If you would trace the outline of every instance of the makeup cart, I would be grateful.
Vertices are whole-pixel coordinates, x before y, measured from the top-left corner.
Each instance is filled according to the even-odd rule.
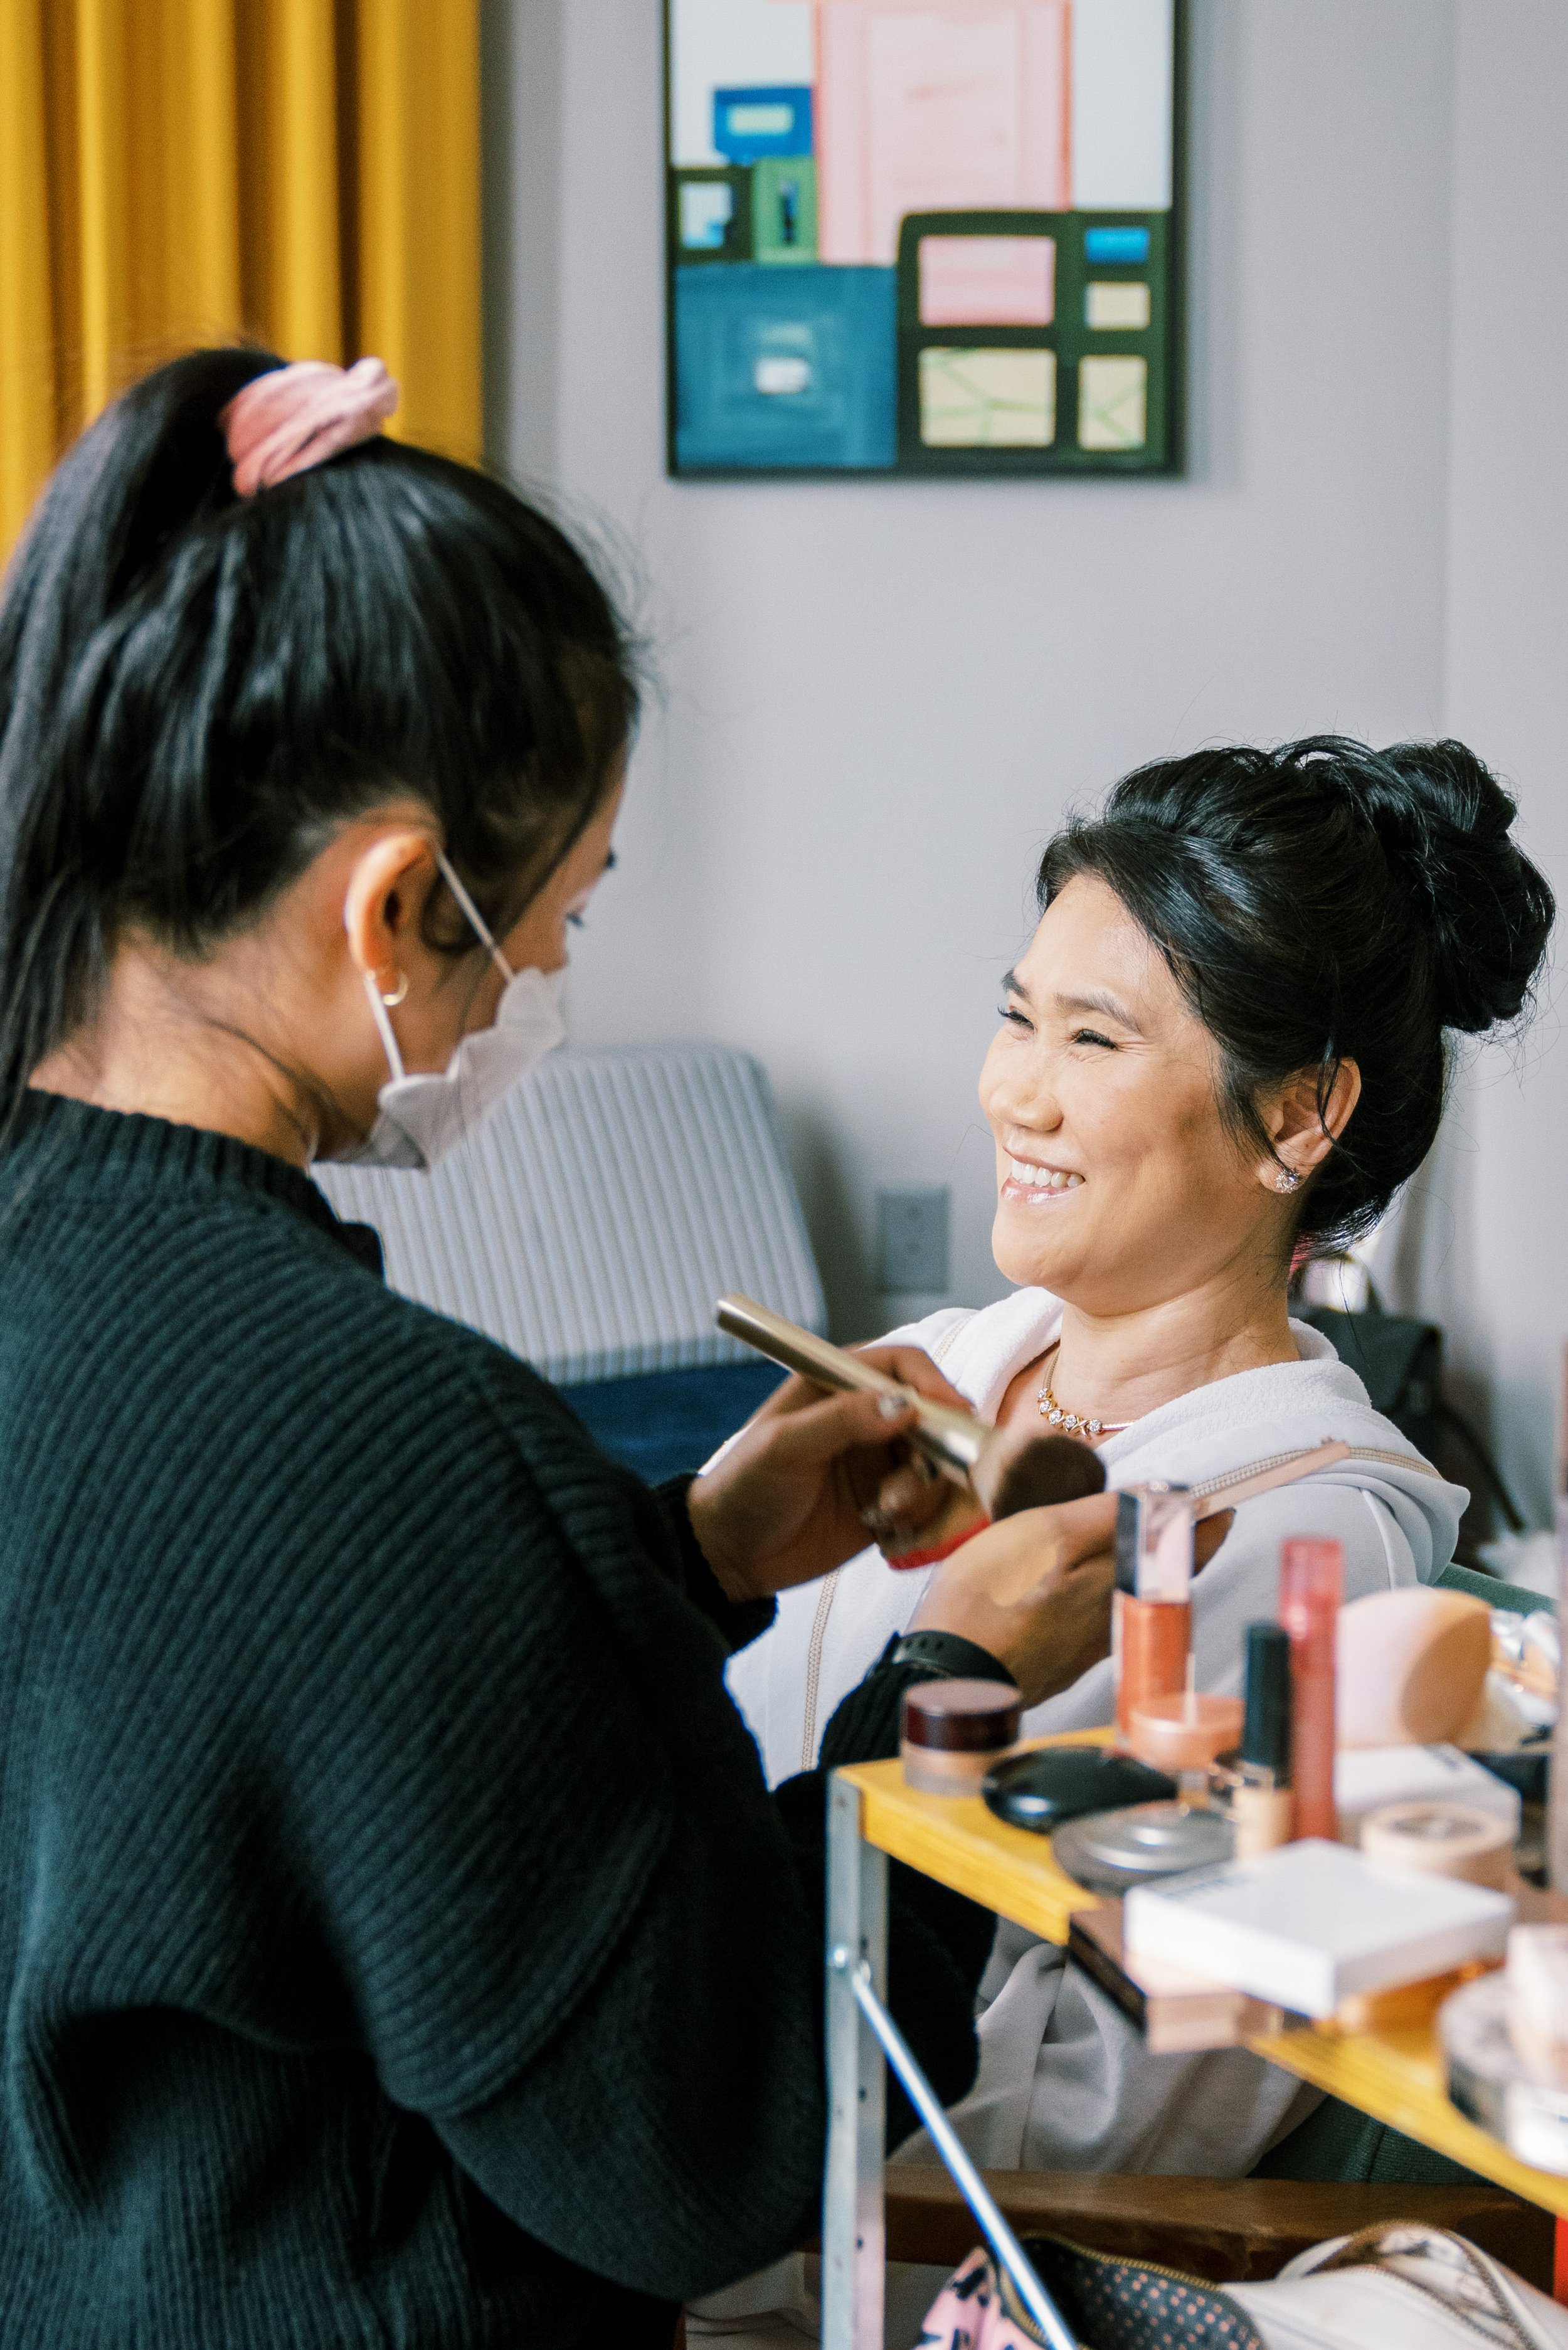
[[[976,1797],[926,1796],[907,1786],[898,1760],[844,1768],[833,1773],[829,1801],[827,1918],[827,2057],[830,2116],[822,2247],[823,2350],[879,2350],[883,2338],[885,2067],[892,2061],[940,2151],[1046,2339],[1058,2350],[1075,2350],[1069,2333],[1034,2280],[1003,2217],[918,2074],[885,2006],[888,1861],[896,1858],[1053,1942],[1066,1942],[1070,1917],[1100,1902],[1055,1866],[1047,1839],[1003,1824]],[[1556,2216],[1556,2297],[1568,2302],[1568,2178],[1532,2168],[1462,2116],[1448,2099],[1432,2029],[1332,2035],[1306,2024],[1249,2043],[1274,2064]]]

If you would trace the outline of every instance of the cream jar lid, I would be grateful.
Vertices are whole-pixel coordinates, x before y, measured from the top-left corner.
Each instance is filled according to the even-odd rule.
[[[919,1683],[905,1690],[901,1702],[902,1739],[910,1745],[952,1752],[992,1752],[1014,1743],[1020,1732],[1023,1704],[1018,1691],[1011,1684],[992,1680],[954,1679]]]
[[[1361,1824],[1361,1851],[1374,1865],[1444,1877],[1463,1877],[1479,1863],[1511,1850],[1514,1835],[1509,1821],[1476,1807],[1438,1800],[1414,1800],[1381,1806],[1367,1814]]]

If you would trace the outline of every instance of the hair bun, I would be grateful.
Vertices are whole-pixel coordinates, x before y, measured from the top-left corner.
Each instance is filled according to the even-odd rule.
[[[1474,1035],[1517,1018],[1526,1004],[1553,920],[1553,899],[1542,877],[1511,837],[1517,809],[1514,798],[1476,755],[1458,741],[1399,743],[1377,754],[1353,743],[1324,738],[1295,746],[1296,754],[1331,769],[1335,785],[1375,829],[1392,877],[1404,882],[1432,941],[1435,1010],[1442,1026]]]

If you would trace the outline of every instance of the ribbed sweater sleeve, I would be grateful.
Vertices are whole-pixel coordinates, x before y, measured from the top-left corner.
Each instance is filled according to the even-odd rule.
[[[803,1774],[767,1797],[754,1746],[725,1699],[724,1736],[677,1752],[668,1838],[642,1898],[599,1954],[580,2004],[499,2095],[438,2120],[447,2144],[487,2193],[532,2234],[638,2288],[683,2300],[776,2259],[813,2229],[820,2191],[826,2116],[821,2031],[827,1771]],[[901,1866],[890,1884],[889,1994],[898,2021],[946,2102],[961,2096],[974,2078],[973,1997],[995,1928],[991,1915]],[[881,1665],[837,1709],[826,1741],[831,1764],[879,1758],[898,1751],[898,1696],[921,1669]],[[915,2119],[896,2085],[889,2098],[889,2143],[907,2134]],[[603,2194],[607,2127],[612,2136],[615,2195]]]
[[[701,1548],[689,1513],[688,1496],[696,1477],[683,1474],[655,1488],[655,1496],[681,1565],[683,1586],[688,1596],[713,1625],[732,1652],[748,1645],[769,1628],[776,1616],[776,1603],[772,1597],[737,1602],[725,1594]]]
[[[690,1813],[625,1934],[636,1965],[607,1964],[580,2012],[501,2097],[441,2124],[446,2142],[490,2196],[535,2234],[644,2289],[683,2300],[766,2264],[815,2231],[826,2130],[820,1974],[824,1937],[826,1771],[802,1773],[775,1791],[765,1826],[749,1786],[729,1836],[712,1809]],[[945,2104],[957,2101],[974,2079],[973,1997],[995,1931],[993,1916],[898,1864],[889,1870],[889,2006]],[[880,1759],[897,1741],[898,1693],[922,1672],[879,1665],[837,1710],[828,1733],[837,1762]],[[893,2079],[888,2080],[888,2146],[916,2126],[912,2108]],[[602,2192],[607,2130],[614,2145],[615,2196]],[[664,2245],[663,2263],[650,2275],[646,2247]],[[796,1995],[803,1965],[811,1982],[804,2002]],[[628,2046],[643,2052],[637,2069],[624,2064]],[[779,1830],[794,1866],[780,1863]]]

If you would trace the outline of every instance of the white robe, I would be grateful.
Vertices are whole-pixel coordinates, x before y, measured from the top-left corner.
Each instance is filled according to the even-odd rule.
[[[1434,1579],[1450,1561],[1466,1494],[1434,1475],[1393,1425],[1372,1409],[1360,1378],[1309,1326],[1291,1324],[1301,1359],[1217,1380],[1150,1413],[1099,1447],[1112,1488],[1157,1479],[1192,1483],[1334,1437],[1362,1455],[1241,1504],[1226,1542],[1194,1586],[1193,1645],[1199,1688],[1238,1692],[1246,1625],[1276,1615],[1279,1544],[1290,1534],[1330,1534],[1344,1543],[1345,1598]],[[1243,2050],[1153,2057],[1128,2020],[1053,1947],[1002,1920],[981,1993],[979,2079],[952,2118],[984,2168],[1241,2176],[1316,2103],[1316,2094]],[[895,1635],[908,1629],[935,1569],[896,1572],[870,1547],[826,1580],[783,1595],[774,1627],[731,1661],[728,1684],[759,1743],[771,1783],[813,1763],[825,1722]],[[992,1419],[1012,1378],[1058,1336],[1063,1309],[1045,1291],[1025,1288],[980,1313],[950,1308],[894,1335],[926,1348],[983,1418]],[[1108,1659],[1025,1716],[1026,1735],[1106,1724],[1114,1711]],[[928,2164],[937,2158],[923,2132],[899,2158]]]

